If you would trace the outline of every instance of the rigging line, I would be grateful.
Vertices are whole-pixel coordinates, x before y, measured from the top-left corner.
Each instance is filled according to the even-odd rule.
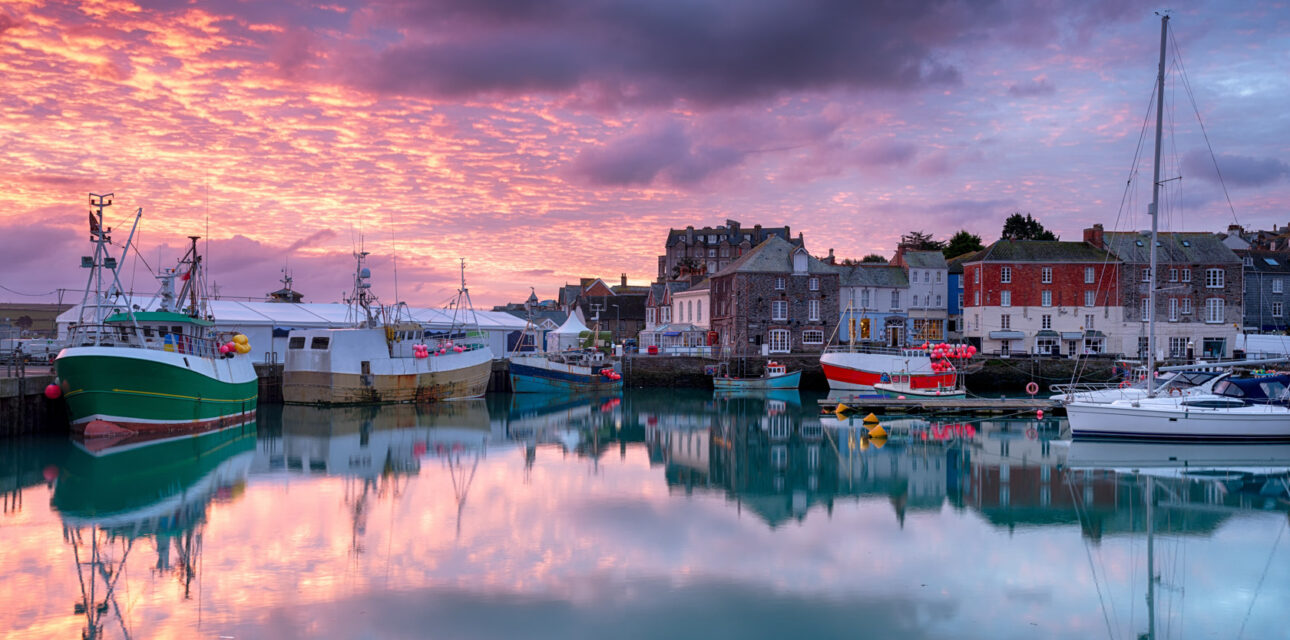
[[[1263,571],[1253,596],[1251,598],[1250,603],[1237,636],[1238,639],[1242,636],[1247,623],[1258,595],[1269,570],[1272,558],[1286,529],[1288,520],[1283,520],[1281,528],[1270,552]]]
[[[1181,55],[1181,51],[1175,39],[1173,49],[1180,73],[1180,79],[1192,107],[1202,133],[1208,151],[1234,222],[1239,223],[1231,198],[1216,157],[1206,127],[1199,111]],[[1170,37],[1173,38],[1173,30],[1170,30]]]
[[[394,213],[393,209],[390,208],[391,234],[392,268],[393,276],[395,305],[399,304],[397,265],[397,246],[395,242],[396,236]]]
[[[1112,626],[1106,603],[1102,593],[1101,583],[1097,575],[1097,571],[1087,539],[1081,534],[1094,583],[1108,633],[1108,637],[1114,639],[1116,635]],[[1077,513],[1077,517],[1082,523],[1084,516],[1081,511],[1079,498],[1075,494],[1071,473],[1067,470],[1065,483]]]
[[[1143,148],[1150,122],[1150,118],[1154,108],[1156,87],[1153,81],[1152,88],[1144,115],[1137,144],[1115,220],[1112,226],[1112,232],[1117,231],[1125,213],[1126,205],[1133,199],[1133,192],[1132,188],[1137,171],[1138,163],[1142,156]],[[1095,291],[1095,296],[1101,294],[1107,266],[1111,260],[1111,252],[1104,249],[1105,255],[1103,259],[1102,269],[1098,275],[1098,285]],[[1089,358],[1077,359],[1077,366],[1073,369],[1071,381],[1073,385],[1080,379],[1089,362]],[[1107,282],[1108,307],[1110,302],[1109,297],[1112,287],[1112,283]]]
[[[40,293],[26,293],[18,291],[0,284],[0,289],[16,295],[27,297],[42,297],[56,294],[59,289],[55,289],[48,292]]]

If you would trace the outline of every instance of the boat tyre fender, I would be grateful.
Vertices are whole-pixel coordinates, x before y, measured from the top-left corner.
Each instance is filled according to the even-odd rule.
[[[1127,380],[1122,380],[1119,384],[1120,389],[1121,388],[1127,388],[1130,386],[1130,382]]]
[[[1027,383],[1025,389],[1028,394],[1033,396],[1037,394],[1039,389],[1037,384],[1033,381]]]

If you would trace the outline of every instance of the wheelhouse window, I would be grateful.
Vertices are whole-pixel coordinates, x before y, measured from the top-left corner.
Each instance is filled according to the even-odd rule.
[[[312,338],[310,345],[310,349],[323,350],[329,349],[330,337],[318,336]]]
[[[297,336],[289,338],[288,349],[303,349],[305,345],[305,336]]]

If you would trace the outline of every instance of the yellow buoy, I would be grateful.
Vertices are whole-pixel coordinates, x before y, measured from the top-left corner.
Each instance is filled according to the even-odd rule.
[[[871,423],[875,424],[879,422],[879,420],[875,414],[869,413],[862,421],[867,424],[871,424]]]
[[[885,445],[886,441],[886,437],[879,437],[875,438],[870,438],[869,440],[875,448],[881,448]]]
[[[884,428],[880,425],[875,425],[869,432],[869,437],[875,439],[882,438],[886,438],[887,434]]]
[[[843,403],[839,403],[835,409],[835,413],[841,414],[852,409]]]

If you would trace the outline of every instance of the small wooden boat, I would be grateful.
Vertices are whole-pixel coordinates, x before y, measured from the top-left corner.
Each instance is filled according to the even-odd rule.
[[[763,374],[757,377],[734,377],[729,375],[728,367],[726,363],[719,365],[713,376],[714,388],[719,390],[726,389],[797,389],[800,381],[801,371],[788,372],[784,364],[773,361],[768,361]]]

